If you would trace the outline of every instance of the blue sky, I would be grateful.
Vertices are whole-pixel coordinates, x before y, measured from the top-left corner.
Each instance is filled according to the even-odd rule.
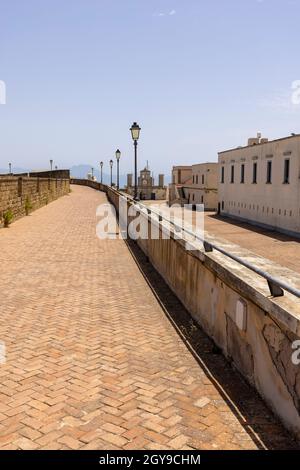
[[[139,167],[144,166],[147,159],[154,172],[170,173],[172,164],[186,164],[216,160],[218,151],[244,144],[247,138],[259,131],[271,139],[300,131],[300,106],[291,103],[292,81],[300,80],[299,41],[300,0],[294,0],[59,0],[0,0],[0,80],[5,81],[7,89],[7,105],[0,105],[0,168],[6,167],[10,160],[17,167],[45,168],[52,157],[60,168],[82,163],[96,165],[101,159],[108,163],[118,146],[122,151],[122,173],[133,170],[133,149],[128,128],[135,119],[142,127],[139,149]]]

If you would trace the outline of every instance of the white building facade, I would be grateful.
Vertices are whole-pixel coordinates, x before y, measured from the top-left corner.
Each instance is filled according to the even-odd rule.
[[[248,146],[225,151],[219,153],[219,179],[218,190],[219,198],[218,209],[221,214],[246,221],[260,226],[277,230],[292,235],[300,236],[300,135],[294,135],[285,138],[271,141],[259,138],[249,139]]]
[[[204,204],[205,210],[208,211],[216,211],[218,207],[218,163],[203,163],[192,165],[192,179],[191,184],[184,187],[184,191],[187,199],[190,204]]]
[[[172,184],[180,185],[184,185],[188,183],[191,183],[192,175],[192,166],[187,166],[183,165],[181,166],[174,166],[172,169]]]
[[[178,203],[182,205],[187,204],[204,204],[205,211],[216,211],[218,207],[218,163],[201,163],[189,166],[177,166],[172,168],[172,179],[173,183],[169,185],[169,204]]]

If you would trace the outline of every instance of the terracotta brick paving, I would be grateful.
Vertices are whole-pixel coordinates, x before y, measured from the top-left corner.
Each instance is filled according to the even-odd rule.
[[[207,338],[198,330],[198,345],[208,361],[218,382],[197,362],[171,324],[135,262],[124,241],[99,241],[95,234],[97,205],[106,200],[104,195],[88,188],[74,186],[72,193],[18,221],[9,228],[0,230],[0,261],[1,308],[0,339],[6,344],[7,362],[0,366],[0,449],[232,449],[287,448],[296,446],[256,395],[226,363],[220,354],[213,356]],[[234,403],[221,387],[236,391],[240,402]],[[166,290],[166,297],[180,316],[180,305]]]

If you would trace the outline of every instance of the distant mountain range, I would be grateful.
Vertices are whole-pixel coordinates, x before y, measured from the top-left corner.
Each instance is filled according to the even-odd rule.
[[[78,165],[75,165],[70,168],[70,173],[72,177],[79,178],[87,178],[87,174],[91,172],[92,165],[82,164]],[[32,171],[32,169],[27,168],[13,167],[12,170],[14,174],[18,174],[25,173]],[[103,172],[103,184],[110,184],[110,174]],[[127,182],[127,175],[120,175],[120,187],[125,186]],[[94,168],[94,175],[100,182],[100,169]],[[5,175],[9,173],[9,168],[0,168],[0,173]],[[116,167],[113,170],[113,182],[116,182]]]
[[[14,167],[12,169],[13,173],[17,174],[20,173],[26,173],[31,171],[30,169]],[[7,168],[0,168],[0,174],[7,174],[9,173],[9,169]]]

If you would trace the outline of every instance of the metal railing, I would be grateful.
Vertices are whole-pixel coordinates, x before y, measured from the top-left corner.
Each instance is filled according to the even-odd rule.
[[[143,209],[148,215],[155,214],[160,222],[164,221],[173,226],[176,231],[178,230],[184,232],[203,244],[204,249],[206,253],[213,252],[214,250],[229,258],[250,270],[266,280],[271,294],[274,297],[279,297],[284,296],[284,291],[286,291],[298,298],[300,298],[300,290],[292,286],[288,283],[275,277],[266,271],[239,257],[227,251],[223,248],[201,237],[194,231],[187,228],[182,225],[180,225],[171,219],[166,217],[160,212],[158,212],[154,209],[147,206],[139,201],[135,201],[131,196],[118,192],[114,188],[110,188],[111,191],[115,192],[118,197],[126,198],[128,202]]]

